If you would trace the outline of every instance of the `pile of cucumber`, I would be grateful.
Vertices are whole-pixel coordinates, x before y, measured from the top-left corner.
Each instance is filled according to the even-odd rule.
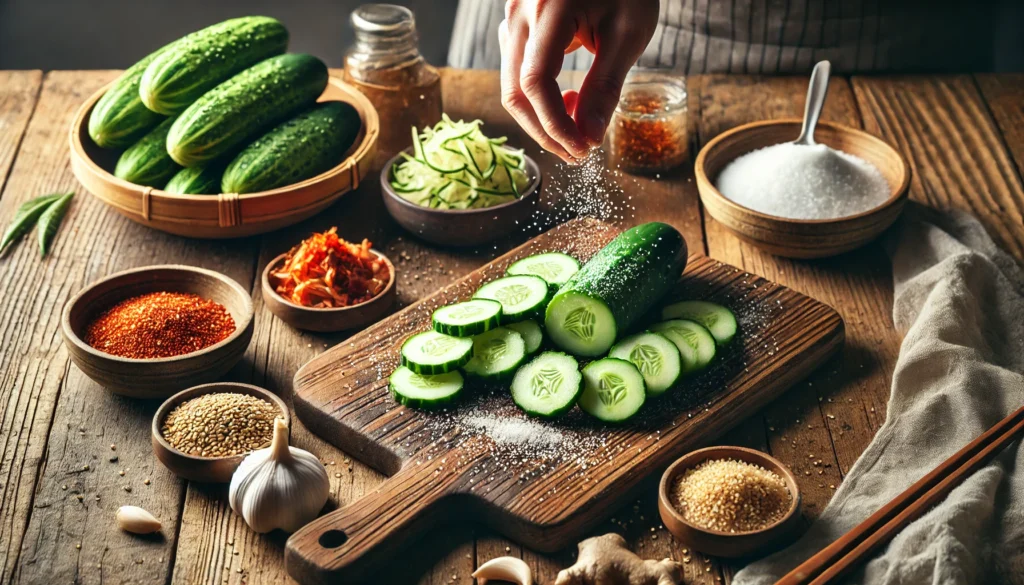
[[[661,396],[678,387],[686,376],[702,371],[711,363],[720,348],[730,343],[737,331],[737,320],[728,308],[706,301],[682,301],[664,307],[661,312],[662,321],[641,332],[624,335],[663,298],[685,267],[686,245],[678,231],[664,223],[652,222],[624,231],[582,267],[575,258],[559,252],[542,253],[519,260],[508,267],[505,276],[482,285],[470,300],[438,308],[432,315],[433,330],[408,337],[401,349],[401,363],[388,380],[391,393],[399,403],[420,408],[442,407],[459,398],[467,378],[509,384],[514,402],[529,415],[553,419],[575,406],[604,422],[621,422],[636,416],[647,399]],[[577,358],[593,359],[581,369]],[[540,352],[546,344],[554,349]]]
[[[100,148],[123,149],[115,167],[115,176],[134,184],[158,188],[176,194],[251,193],[279,188],[312,178],[339,164],[359,133],[362,123],[358,112],[348,103],[337,101],[315,103],[329,82],[326,64],[309,54],[286,54],[289,32],[274,18],[255,16],[227,20],[186,36],[150,54],[124,72],[95,104],[87,124],[90,137]]]

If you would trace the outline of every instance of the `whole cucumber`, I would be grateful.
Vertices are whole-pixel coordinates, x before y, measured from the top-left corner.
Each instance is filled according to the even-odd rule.
[[[176,194],[197,194],[212,195],[221,193],[221,181],[225,165],[222,161],[214,161],[211,163],[195,167],[181,169],[171,178],[163,189],[166,192]]]
[[[317,104],[308,110],[277,126],[245,148],[228,166],[224,173],[220,189],[225,193],[248,193],[268,190],[297,183],[320,174],[339,164],[359,133],[361,122],[358,112],[349,103],[332,101]]]
[[[613,343],[662,298],[679,278],[686,263],[687,251],[685,240],[676,229],[666,223],[652,222],[639,225],[623,232],[593,256],[569,281],[562,285],[547,307],[545,319],[546,331],[559,348],[578,355],[597,356],[605,354]]]
[[[185,110],[173,123],[167,141],[167,151],[174,160],[183,166],[190,167],[210,161],[234,151],[280,122],[290,118],[313,103],[325,88],[328,80],[327,68],[322,61],[308,54],[286,54],[267,59],[241,72],[204,94]]]
[[[96,103],[90,114],[88,124],[88,132],[93,141],[99,146],[105,148],[123,148],[136,142],[145,134],[166,117],[147,108],[142,102],[139,90],[142,76],[150,63],[165,51],[174,46],[173,42],[150,54],[123,72]]]
[[[163,187],[170,178],[182,168],[168,155],[165,145],[168,133],[175,119],[169,118],[160,124],[123,152],[117,162],[114,172],[115,176],[134,184],[159,188]]]
[[[261,16],[251,16],[232,19],[213,25],[183,37],[171,49],[164,51],[151,61],[143,73],[139,88],[139,94],[145,106],[156,112],[167,115],[179,114],[206,92],[240,72],[270,57],[284,53],[288,43],[288,32],[277,19]]]

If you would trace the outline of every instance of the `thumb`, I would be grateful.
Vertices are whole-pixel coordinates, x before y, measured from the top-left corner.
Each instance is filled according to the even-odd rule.
[[[574,119],[581,132],[594,146],[602,142],[612,115],[618,103],[624,80],[635,59],[631,54],[624,54],[616,42],[605,42],[598,46],[594,61],[584,80],[580,90]]]

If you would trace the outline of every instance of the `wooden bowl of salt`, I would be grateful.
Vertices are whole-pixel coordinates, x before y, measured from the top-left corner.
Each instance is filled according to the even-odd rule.
[[[893,147],[883,140],[864,131],[828,122],[818,122],[814,137],[818,143],[863,160],[875,168],[882,176],[888,189],[870,208],[848,215],[812,219],[791,217],[804,214],[812,216],[822,209],[783,209],[783,205],[769,197],[773,184],[765,188],[763,208],[759,211],[725,196],[719,189],[720,174],[729,164],[743,156],[756,150],[793,141],[800,134],[802,119],[786,119],[745,124],[720,134],[703,147],[695,162],[695,174],[701,200],[711,216],[741,239],[775,255],[796,258],[818,258],[832,256],[858,248],[871,241],[896,221],[905,204],[911,171],[904,157]],[[774,207],[779,213],[768,213],[764,209]]]

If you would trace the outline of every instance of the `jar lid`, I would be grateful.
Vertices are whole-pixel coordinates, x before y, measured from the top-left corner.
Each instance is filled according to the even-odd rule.
[[[406,7],[390,4],[364,4],[351,13],[351,21],[354,28],[359,31],[382,33],[406,34],[415,29],[415,20],[413,12]]]

